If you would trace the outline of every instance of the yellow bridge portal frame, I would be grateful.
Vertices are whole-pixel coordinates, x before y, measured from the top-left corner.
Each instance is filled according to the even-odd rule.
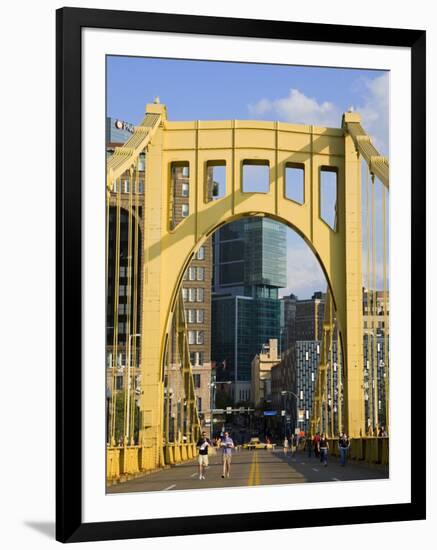
[[[163,419],[164,380],[163,371],[167,342],[184,272],[197,250],[220,226],[245,216],[266,216],[285,224],[301,235],[318,259],[327,279],[338,328],[343,364],[344,404],[344,427],[351,438],[365,435],[363,372],[361,173],[360,158],[364,158],[370,170],[388,188],[388,161],[379,155],[362,128],[358,113],[344,113],[341,129],[282,123],[243,120],[175,122],[169,121],[164,104],[147,104],[145,118],[125,145],[117,149],[108,162],[107,179],[108,191],[114,190],[121,179],[135,180],[139,157],[145,154],[144,229],[143,241],[144,269],[142,284],[141,385],[140,447],[142,451],[141,469],[152,469],[164,464]],[[171,166],[175,163],[188,163],[190,179],[188,216],[175,227],[172,221],[172,203]],[[322,220],[320,213],[320,175],[322,170],[336,171],[337,177],[336,228],[332,228]],[[242,179],[243,163],[269,164],[269,189],[266,193],[244,192]],[[285,197],[285,170],[290,164],[304,169],[304,201],[301,205]],[[207,172],[210,165],[226,165],[226,191],[223,197],[213,200],[209,197]]]

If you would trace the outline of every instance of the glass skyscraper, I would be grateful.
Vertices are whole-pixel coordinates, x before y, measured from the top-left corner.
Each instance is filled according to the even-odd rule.
[[[278,297],[278,289],[286,286],[286,229],[284,225],[267,218],[253,217],[239,220],[225,226],[215,233],[213,239],[214,261],[214,273],[212,307],[212,358],[218,366],[223,365],[217,371],[218,379],[234,381],[234,398],[235,402],[247,400],[251,374],[251,361],[265,343],[272,338],[280,339],[281,329],[281,312],[282,304]]]

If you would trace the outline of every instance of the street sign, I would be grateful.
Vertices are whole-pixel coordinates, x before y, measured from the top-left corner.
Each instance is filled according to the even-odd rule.
[[[281,416],[285,416],[286,415],[286,411],[285,410],[281,410]]]
[[[275,410],[268,410],[270,411],[265,411],[263,412],[264,416],[275,416],[277,415],[277,411]]]
[[[212,410],[213,414],[222,414],[226,411],[223,409],[214,409]]]
[[[245,412],[245,408],[244,407],[240,407],[239,410],[240,414],[243,414]]]
[[[295,428],[295,434],[298,435],[300,434],[300,428]]]
[[[226,407],[226,414],[232,414],[232,408],[233,407],[230,406]]]

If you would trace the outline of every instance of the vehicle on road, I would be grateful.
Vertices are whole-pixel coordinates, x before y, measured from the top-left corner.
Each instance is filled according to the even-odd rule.
[[[273,444],[269,442],[265,442],[261,441],[258,437],[252,437],[249,441],[249,442],[243,444],[243,448],[246,449],[250,450],[263,449],[274,449],[276,444]]]

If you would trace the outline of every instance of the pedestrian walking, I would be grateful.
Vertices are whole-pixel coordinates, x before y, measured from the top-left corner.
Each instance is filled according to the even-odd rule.
[[[288,440],[286,436],[285,435],[283,445],[284,455],[286,455],[288,450]]]
[[[221,442],[223,467],[222,478],[230,478],[230,469],[232,453],[232,449],[234,448],[234,444],[233,439],[229,437],[229,433],[226,431],[223,438]]]
[[[326,468],[327,464],[327,463],[329,444],[325,433],[322,433],[322,435],[320,438],[318,446],[319,448],[320,456],[320,460],[324,465]]]
[[[296,442],[297,444],[296,436],[292,434],[290,438],[291,455],[292,459],[295,458],[296,450]]]
[[[348,438],[346,433],[342,433],[340,436],[338,444],[339,445],[340,459],[341,466],[346,466],[349,447],[350,447],[350,442]]]
[[[198,441],[196,446],[199,450],[198,460],[199,468],[199,480],[205,479],[205,469],[209,466],[208,457],[208,449],[211,444],[210,440],[206,436],[206,432],[202,432],[201,436]]]

